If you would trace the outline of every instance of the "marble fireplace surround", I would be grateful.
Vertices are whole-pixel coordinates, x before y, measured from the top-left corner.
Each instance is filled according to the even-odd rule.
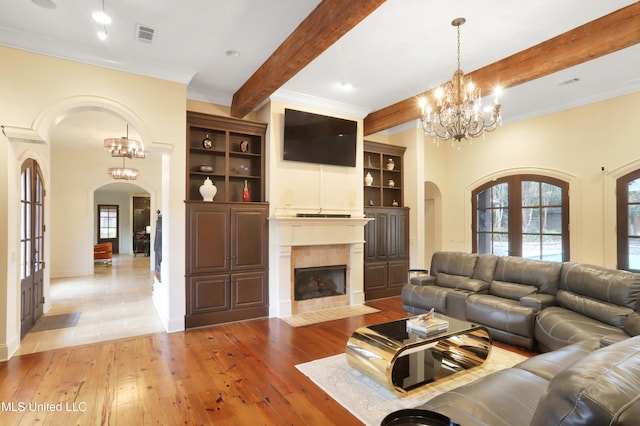
[[[270,218],[276,240],[277,273],[270,277],[270,291],[271,309],[270,316],[284,318],[298,313],[340,306],[359,305],[364,302],[363,276],[364,248],[364,226],[371,218],[352,218],[280,217]],[[334,296],[302,301],[294,301],[293,285],[294,267],[323,266],[331,264],[347,264],[347,294],[342,296]]]

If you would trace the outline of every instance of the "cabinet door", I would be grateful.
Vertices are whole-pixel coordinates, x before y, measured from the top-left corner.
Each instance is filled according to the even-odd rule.
[[[231,279],[232,308],[234,309],[255,307],[267,305],[267,283],[266,272],[245,272],[243,273],[232,274]]]
[[[394,288],[400,288],[404,285],[408,283],[408,272],[409,266],[408,262],[404,260],[398,261],[390,261],[388,264],[388,269],[387,286],[389,289]]]
[[[266,268],[268,256],[268,234],[267,211],[266,207],[243,207],[231,208],[231,232],[232,248],[231,269],[236,271],[262,269]]]
[[[366,218],[373,218],[374,220],[368,222],[365,226],[365,261],[375,261],[377,257],[377,225],[376,214],[372,212],[366,212]]]
[[[398,209],[388,213],[387,246],[387,255],[389,260],[400,259],[406,259],[408,256],[408,237],[409,218],[407,209]]]
[[[203,276],[192,277],[188,279],[188,292],[187,296],[188,306],[187,313],[191,315],[230,310],[230,283],[228,274],[223,275]]]
[[[379,290],[386,289],[387,285],[387,262],[373,262],[369,263],[365,263],[364,268],[364,289],[365,293],[374,290]]]
[[[228,230],[229,222],[228,208],[217,206],[213,204],[195,204],[188,207],[188,229],[190,245],[187,254],[187,262],[190,266],[190,274],[220,272],[228,271],[230,258],[229,251],[229,234]]]
[[[376,259],[381,260],[387,259],[389,252],[390,237],[389,226],[389,214],[385,212],[376,212],[376,235],[377,239],[376,250]]]

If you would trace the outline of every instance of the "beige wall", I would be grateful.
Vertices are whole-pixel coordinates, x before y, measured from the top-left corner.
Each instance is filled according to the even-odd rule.
[[[615,179],[640,166],[640,141],[634,129],[640,104],[640,92],[504,126],[487,135],[486,140],[474,139],[472,144],[465,142],[460,152],[443,142],[438,148],[421,131],[416,135],[412,129],[399,131],[388,137],[390,141],[403,145],[413,143],[424,146],[422,161],[425,179],[418,178],[418,182],[426,182],[441,193],[442,199],[435,234],[415,237],[426,248],[424,253],[437,249],[470,251],[472,243],[471,226],[471,191],[476,187],[497,177],[520,173],[535,173],[557,177],[570,182],[570,226],[571,260],[615,267]],[[419,211],[424,202],[417,193],[411,208]],[[430,256],[425,259],[424,267],[429,267]]]
[[[91,263],[93,210],[91,197],[94,190],[110,181],[104,170],[104,163],[97,164],[82,154],[82,148],[57,156],[51,134],[57,124],[68,116],[80,111],[99,111],[114,115],[133,125],[148,150],[154,153],[148,164],[150,174],[137,182],[149,192],[157,194],[158,204],[164,215],[163,239],[172,243],[163,246],[162,282],[154,285],[154,298],[167,330],[183,329],[184,303],[184,222],[186,85],[130,74],[7,48],[0,47],[0,93],[4,94],[0,107],[0,125],[4,126],[4,133],[0,137],[0,160],[2,177],[0,185],[0,273],[0,292],[7,302],[0,310],[0,359],[5,359],[13,353],[19,344],[19,219],[19,201],[18,186],[21,162],[30,157],[37,159],[43,169],[47,191],[45,222],[47,226],[45,260],[49,266],[52,260],[64,271],[81,274],[83,270],[69,270],[67,266],[77,261],[82,264]],[[46,268],[45,297],[47,296],[51,268]],[[53,258],[51,251],[67,253]]]

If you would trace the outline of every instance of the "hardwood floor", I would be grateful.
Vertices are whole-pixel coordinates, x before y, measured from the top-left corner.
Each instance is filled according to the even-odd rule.
[[[262,319],[201,328],[172,334],[159,333],[18,356],[0,364],[0,417],[3,425],[99,425],[176,425],[181,424],[250,425],[357,425],[361,423],[295,368],[296,364],[342,353],[350,334],[359,326],[406,317],[400,299],[396,297],[367,303],[382,312],[295,328],[278,319]]]

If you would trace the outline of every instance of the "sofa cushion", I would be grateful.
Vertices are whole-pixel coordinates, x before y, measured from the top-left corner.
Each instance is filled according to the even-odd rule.
[[[527,371],[518,369],[505,369],[488,375],[470,383],[437,396],[416,408],[436,411],[466,425],[480,424],[495,426],[527,426],[535,411],[538,398],[544,391],[549,381]],[[477,419],[477,424],[467,419]]]
[[[547,390],[540,400],[530,423],[533,426],[561,425],[565,426],[582,425],[636,425],[640,417],[640,341],[640,336],[595,351],[559,373],[550,381]]]
[[[472,292],[480,292],[487,293],[489,286],[487,282],[466,277],[452,275],[445,273],[439,273],[436,279],[435,284],[438,286],[454,289],[466,290]]]
[[[628,316],[623,327],[625,332],[631,336],[636,336],[640,335],[640,313],[636,312]]]
[[[472,276],[475,279],[484,281],[490,283],[494,278],[495,271],[497,263],[499,256],[491,254],[480,254],[477,259],[477,263]]]
[[[532,294],[536,293],[538,289],[536,286],[524,285],[506,282],[498,281],[493,280],[491,283],[489,289],[489,294],[496,296],[514,300],[518,300],[523,297]]]
[[[471,277],[474,271],[478,257],[476,254],[457,252],[435,252],[432,257],[430,269],[430,274],[436,276],[443,272],[451,275],[455,275],[467,277]]]
[[[411,309],[412,313],[427,311],[433,308],[438,312],[445,314],[447,313],[446,302],[446,295],[449,289],[431,285],[421,286],[411,284],[407,284],[402,287],[401,296],[406,311],[408,306],[417,309]]]
[[[537,316],[535,324],[535,337],[541,350],[555,350],[567,345],[589,339],[598,338],[608,335],[619,335],[625,337],[629,337],[621,328],[613,326],[562,307],[548,307],[541,311]]]
[[[595,299],[621,306],[625,306],[635,310],[637,306],[637,302],[640,295],[640,274],[598,266],[565,262],[562,267],[560,288],[566,290]]]
[[[506,282],[510,282],[534,286],[538,287],[540,293],[555,294],[558,288],[560,279],[560,273],[563,263],[531,259],[527,259],[519,257],[503,256],[498,259],[494,276],[494,280]]]
[[[632,309],[604,302],[563,290],[559,290],[556,296],[556,304],[567,309],[598,320],[617,327],[623,327],[627,316],[634,312]]]
[[[547,380],[551,380],[554,376],[585,356],[600,347],[600,339],[594,338],[577,343],[565,346],[557,350],[537,355],[522,362],[513,367],[528,371]]]
[[[467,297],[466,302],[466,313],[468,321],[475,322],[486,326],[513,334],[529,337],[533,337],[535,316],[537,311],[533,308],[522,306],[516,301],[490,295],[472,294]]]

